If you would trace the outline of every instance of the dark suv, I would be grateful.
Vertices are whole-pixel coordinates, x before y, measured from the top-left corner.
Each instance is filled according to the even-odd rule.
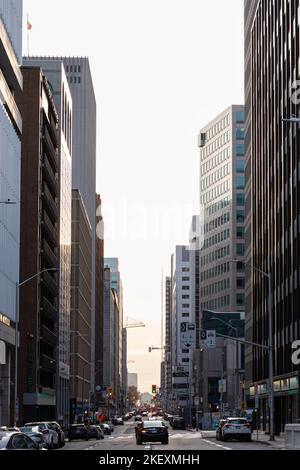
[[[89,437],[88,427],[84,424],[74,424],[70,426],[68,433],[68,439],[70,443],[72,440],[83,439],[87,441],[88,441],[90,436]]]
[[[186,425],[185,420],[183,417],[175,417],[172,422],[172,428],[175,429],[184,430],[186,429]]]

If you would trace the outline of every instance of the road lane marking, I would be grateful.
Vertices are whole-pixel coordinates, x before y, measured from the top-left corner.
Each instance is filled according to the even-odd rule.
[[[217,447],[222,448],[224,450],[232,450],[232,448],[226,447],[221,445],[205,439],[202,439],[202,441],[207,443],[211,445],[213,445]]]

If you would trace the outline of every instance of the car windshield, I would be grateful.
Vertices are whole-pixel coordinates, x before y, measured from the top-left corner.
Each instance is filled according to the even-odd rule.
[[[9,439],[9,435],[8,434],[4,432],[0,432],[0,449],[1,449],[5,448]]]
[[[153,427],[163,427],[163,423],[160,421],[145,421],[144,423],[144,427],[146,428]]]
[[[24,433],[39,432],[39,426],[25,426],[20,428],[20,431]]]
[[[245,419],[232,419],[228,420],[229,425],[230,424],[237,425],[243,425],[247,424],[247,420]]]

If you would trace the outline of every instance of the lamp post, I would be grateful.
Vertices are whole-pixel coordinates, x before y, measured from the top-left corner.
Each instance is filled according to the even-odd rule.
[[[231,262],[236,263],[240,262],[254,271],[262,275],[268,282],[268,351],[269,373],[269,415],[270,413],[269,421],[270,441],[275,441],[274,416],[274,390],[273,386],[274,376],[273,353],[273,317],[272,313],[273,308],[272,289],[272,272],[266,272],[261,269],[251,265],[243,261],[235,260],[231,260]],[[295,122],[300,123],[300,118],[293,118],[288,122]]]
[[[19,288],[30,282],[32,280],[38,277],[45,272],[58,271],[58,268],[49,268],[41,271],[34,275],[19,283],[17,281],[16,285],[15,314],[15,382],[14,405],[14,425],[16,428],[18,419],[17,415],[18,403],[18,349],[18,345],[19,315]]]

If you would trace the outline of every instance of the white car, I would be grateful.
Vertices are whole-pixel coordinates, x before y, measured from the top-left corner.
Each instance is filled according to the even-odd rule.
[[[52,429],[51,430],[51,425],[47,422],[34,422],[30,423],[26,423],[25,426],[30,426],[34,431],[42,433],[44,437],[45,442],[49,450],[50,449],[57,449],[59,446],[59,440],[57,432]]]
[[[252,431],[250,423],[244,418],[236,417],[238,418],[227,418],[221,429],[221,434],[220,436],[221,440],[226,441],[230,439],[239,439],[244,440],[251,441],[252,435]]]

